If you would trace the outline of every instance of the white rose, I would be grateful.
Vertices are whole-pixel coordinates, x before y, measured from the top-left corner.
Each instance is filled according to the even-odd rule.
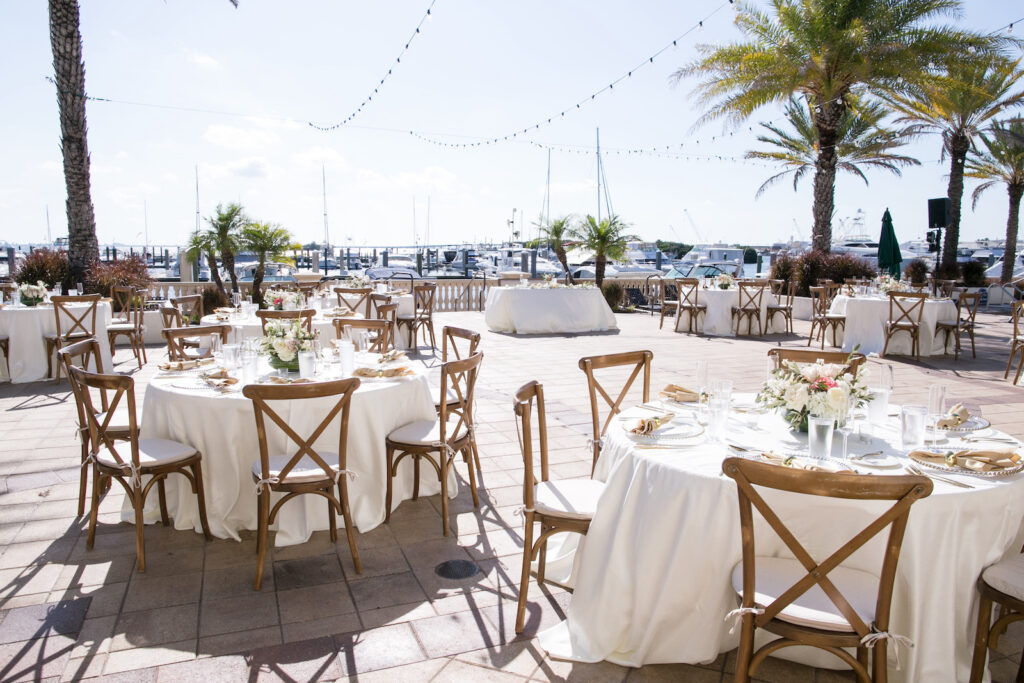
[[[289,343],[283,339],[275,339],[273,342],[273,347],[275,352],[280,359],[285,362],[291,361],[294,357],[294,352]]]
[[[833,413],[838,414],[841,406],[847,395],[845,391],[840,387],[837,386],[829,389],[826,393],[826,404]]]
[[[786,408],[790,410],[800,411],[806,406],[808,399],[808,390],[806,386],[802,385],[791,385],[785,390],[784,397]]]
[[[800,370],[800,373],[808,383],[813,384],[821,375],[822,366],[817,364],[811,364],[803,366]]]

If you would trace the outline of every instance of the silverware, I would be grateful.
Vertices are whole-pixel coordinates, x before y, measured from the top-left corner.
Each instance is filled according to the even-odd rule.
[[[925,476],[934,480],[943,482],[963,488],[973,489],[974,486],[961,481],[924,471],[915,465],[908,463],[905,467],[911,473],[921,476]]]
[[[742,452],[756,452],[759,450],[737,444],[733,442],[729,441],[727,444],[729,448]]]
[[[884,451],[880,451],[873,452],[861,454],[857,454],[850,456],[850,460],[854,461],[862,459],[884,455]]]

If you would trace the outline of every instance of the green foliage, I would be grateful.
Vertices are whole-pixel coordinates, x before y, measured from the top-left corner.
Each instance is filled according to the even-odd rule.
[[[229,302],[225,293],[220,288],[214,287],[204,287],[202,291],[203,311],[214,311],[215,308],[228,306]]]
[[[772,262],[771,279],[797,280],[797,296],[810,296],[809,287],[817,285],[818,280],[828,279],[841,284],[848,278],[874,278],[878,274],[876,269],[868,263],[849,254],[834,254],[817,251],[810,251],[796,256],[782,255]]]
[[[580,243],[577,246],[592,250],[595,261],[595,284],[600,287],[603,281],[606,263],[609,259],[613,260],[622,259],[625,255],[628,241],[640,238],[624,232],[629,226],[621,221],[618,216],[611,216],[599,221],[589,214],[583,223],[572,228],[569,236]]]
[[[659,240],[656,242],[657,248],[672,258],[678,259],[681,258],[693,248],[693,245],[681,242],[665,241]]]
[[[934,270],[934,277],[939,280],[959,280],[961,273],[960,262],[953,262],[952,264],[942,263]]]
[[[111,297],[113,286],[129,286],[135,289],[146,289],[152,284],[152,279],[149,275],[145,261],[139,256],[132,256],[128,258],[112,261],[103,262],[99,261],[94,262],[87,271],[84,286],[86,293],[99,293],[106,297]]]
[[[17,271],[14,276],[15,283],[24,284],[34,284],[38,281],[43,281],[49,290],[58,284],[69,290],[75,284],[70,282],[68,254],[63,250],[53,250],[44,248],[31,251],[26,257],[24,263]]]
[[[252,222],[247,224],[241,229],[239,242],[243,248],[255,254],[258,262],[254,275],[252,289],[253,302],[258,304],[262,303],[262,282],[266,260],[282,260],[286,252],[293,247],[292,237],[289,231],[279,225],[265,222]]]
[[[617,282],[611,280],[603,283],[601,287],[601,291],[609,306],[614,311],[620,307],[624,294],[624,288]]]
[[[915,258],[906,265],[903,270],[904,277],[912,283],[919,284],[926,282],[929,272],[929,264],[924,260],[919,258]]]
[[[985,264],[976,260],[971,260],[961,264],[961,276],[963,284],[968,287],[980,287],[986,285],[986,279],[985,272],[987,268]]]
[[[744,247],[744,253],[743,260],[744,264],[753,264],[757,262],[757,252],[754,248],[750,247]]]

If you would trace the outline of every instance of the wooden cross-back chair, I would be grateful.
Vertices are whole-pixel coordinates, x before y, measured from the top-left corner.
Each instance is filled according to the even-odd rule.
[[[805,349],[775,347],[768,350],[767,355],[775,361],[775,369],[779,368],[783,362],[792,362],[800,364],[816,363],[819,359],[828,364],[846,365],[849,372],[856,376],[866,361],[866,355],[859,353],[849,353],[838,351],[816,351]]]
[[[936,333],[944,333],[944,352],[947,352],[950,336],[954,337],[954,359],[958,361],[958,356],[961,349],[961,337],[965,332],[970,338],[972,349],[972,357],[976,359],[975,336],[975,319],[982,295],[980,292],[961,292],[956,302],[957,310],[956,320],[950,321],[940,321],[936,323]]]
[[[661,282],[659,299],[660,303],[659,320],[659,329],[662,329],[664,320],[666,313],[670,311],[678,318],[680,300],[681,298],[678,283],[664,278]]]
[[[1013,303],[1012,317],[1013,325],[1013,337],[1011,340],[1011,348],[1006,369],[1004,373],[1004,379],[1007,379],[1015,357],[1019,358],[1018,366],[1013,383],[1017,384],[1024,369],[1024,301],[1017,301]]]
[[[442,362],[446,364],[450,360],[459,360],[473,356],[477,351],[481,338],[480,334],[471,330],[446,325],[442,330]],[[439,393],[435,399],[435,409],[440,417],[442,399],[447,401],[450,414],[457,414],[459,404],[457,396],[450,388],[446,395]],[[472,443],[473,457],[477,471],[482,478],[482,469],[475,438]],[[465,346],[461,352],[459,346],[460,341]]]
[[[296,283],[297,290],[305,297],[313,296],[319,289],[322,283],[319,280],[314,282],[300,282]]]
[[[413,501],[419,497],[420,460],[426,460],[434,469],[440,479],[443,533],[447,537],[450,528],[448,512],[448,472],[453,468],[456,456],[460,454],[467,465],[474,507],[479,507],[476,478],[472,460],[473,444],[475,440],[473,417],[474,390],[483,354],[479,352],[467,358],[445,363],[441,366],[441,396],[447,395],[449,390],[458,398],[455,407],[443,402],[437,419],[416,421],[392,431],[386,438],[387,466],[386,513],[385,521],[389,522],[392,508],[393,480],[403,459],[412,457],[414,470]]]
[[[300,321],[307,332],[312,333],[312,323],[317,311],[313,309],[299,309],[295,310],[282,311],[274,310],[256,310],[256,316],[261,320],[261,330],[265,335],[267,323],[271,321],[285,324],[289,324]]]
[[[337,541],[336,513],[341,513],[351,555],[357,574],[363,571],[353,532],[347,484],[347,440],[351,399],[361,382],[355,378],[301,385],[272,385],[248,384],[243,389],[243,396],[252,400],[259,446],[259,459],[252,464],[251,472],[256,488],[258,511],[257,547],[258,558],[253,590],[261,590],[268,531],[281,507],[288,501],[305,494],[319,495],[327,499],[330,536],[333,543]],[[282,417],[269,403],[278,401],[287,402],[336,398],[317,426],[304,438],[293,429],[286,416]],[[339,421],[337,452],[316,450],[315,443],[337,419]],[[277,427],[287,438],[286,454],[271,454],[268,437],[268,422]],[[326,408],[326,401],[313,408],[290,406],[292,412]],[[271,493],[286,494],[272,505]]]
[[[416,340],[418,331],[422,329],[424,333],[424,344],[427,340],[428,332],[432,351],[437,349],[432,317],[437,289],[436,283],[420,283],[413,286],[414,306],[414,311],[412,315],[397,315],[397,321],[399,328],[406,327],[409,331],[409,348],[417,348]]]
[[[830,301],[826,287],[809,287],[812,309],[811,327],[808,339],[808,348],[814,340],[816,332],[821,337],[821,346],[823,350],[827,330],[832,328],[832,345],[837,346],[837,331],[841,325],[845,330],[846,315],[829,313]]]
[[[707,304],[699,303],[698,293],[701,282],[699,278],[683,278],[675,280],[678,288],[678,305],[675,331],[679,332],[680,320],[683,313],[688,314],[688,332],[697,333],[697,324],[699,320],[699,314],[707,314]]]
[[[927,282],[916,282],[910,281],[908,285],[911,291],[915,293],[927,293],[927,290],[932,286]]]
[[[977,581],[977,586],[980,597],[977,618],[975,642],[969,683],[981,683],[985,673],[988,650],[997,647],[999,638],[1012,623],[1024,620],[1024,555],[1017,553],[1001,560],[983,570]],[[1016,681],[1024,681],[1024,660],[1018,666]],[[1001,609],[997,618],[993,623],[992,616],[993,603],[998,604]]]
[[[201,453],[189,445],[167,439],[139,438],[133,379],[129,376],[91,373],[78,367],[69,367],[71,381],[79,383],[77,395],[82,397],[84,405],[83,413],[89,427],[90,454],[88,459],[92,467],[92,492],[87,547],[91,549],[94,543],[101,489],[105,477],[117,481],[125,490],[134,511],[136,534],[137,568],[139,572],[145,572],[144,513],[145,500],[154,485],[158,488],[161,519],[164,526],[169,526],[164,481],[169,474],[178,473],[186,477],[197,497],[202,530],[207,541],[212,539],[207,522],[201,465]],[[122,433],[112,429],[122,400],[127,404],[127,440]],[[97,410],[92,401],[91,389],[113,394],[105,411]],[[146,482],[141,481],[144,476],[152,477]]]
[[[354,329],[367,330],[369,334],[369,352],[383,353],[388,350],[393,332],[391,322],[387,320],[378,319],[337,318],[332,321],[336,331],[336,339],[342,339],[345,326]]]
[[[371,317],[371,296],[374,290],[370,287],[335,287],[333,290],[337,298],[338,306],[345,306],[367,318]]]
[[[776,280],[769,280],[771,291],[776,300],[775,304],[769,301],[766,308],[766,324],[773,324],[776,315],[782,315],[785,325],[785,331],[793,334],[793,306],[797,285],[796,281]]]
[[[387,320],[390,324],[390,328],[388,342],[389,347],[393,349],[397,348],[396,342],[397,322],[397,312],[399,307],[399,303],[378,304],[376,312],[377,318],[381,320]]]
[[[380,318],[379,311],[380,306],[388,305],[392,303],[392,295],[388,294],[373,293],[369,295],[369,308],[371,315],[367,317],[375,317]]]
[[[204,315],[203,308],[203,298],[201,294],[190,295],[177,297],[170,299],[171,306],[178,308],[184,318],[191,324],[198,324]]]
[[[732,571],[732,584],[741,606],[729,615],[742,620],[735,681],[750,681],[765,658],[782,648],[804,645],[820,648],[840,658],[853,669],[860,680],[884,683],[887,679],[887,640],[895,636],[889,632],[890,609],[897,564],[912,504],[932,493],[932,480],[922,476],[869,477],[846,473],[822,473],[732,457],[724,459],[722,471],[736,482],[741,524],[742,562]],[[888,508],[824,560],[815,559],[754,486],[793,494],[850,500],[894,501]],[[843,562],[889,527],[879,575],[842,566]],[[756,556],[754,508],[795,558]],[[754,651],[754,632],[758,628],[781,637]],[[874,596],[864,595],[864,588],[878,586]],[[856,648],[857,657],[850,655],[844,648]],[[869,662],[869,654],[873,648],[873,662]]]
[[[593,473],[602,448],[602,439],[613,418],[621,411],[624,400],[637,377],[642,375],[642,400],[646,403],[650,397],[650,377],[653,354],[650,350],[644,350],[595,356],[581,358],[578,363],[580,368],[586,375],[591,408],[593,436],[591,440],[593,456],[592,469]],[[611,368],[631,367],[632,371],[614,400],[595,375],[595,371]],[[598,400],[599,395],[610,409],[606,418],[601,424],[600,411]]]
[[[101,297],[99,293],[77,296],[51,296],[55,318],[56,332],[44,334],[47,356],[47,377],[53,372],[53,362],[54,352],[60,350],[64,345],[95,336],[97,307]],[[61,363],[56,364],[55,382],[59,382],[61,375]]]
[[[415,283],[415,276],[411,273],[402,273],[396,272],[384,280],[388,286],[389,290],[393,292],[397,292],[412,293]]]
[[[117,323],[127,322],[129,317],[128,313],[130,306],[130,301],[134,292],[133,287],[129,286],[115,285],[111,287],[111,299],[117,310],[112,316],[112,322]]]
[[[113,358],[115,351],[115,342],[119,336],[127,336],[133,353],[137,360],[140,371],[145,361],[147,363],[145,345],[143,337],[144,331],[144,310],[146,291],[145,289],[132,290],[127,303],[127,308],[121,310],[127,314],[124,321],[111,324],[107,326],[107,332],[111,358]]]
[[[211,348],[204,348],[201,341],[202,337],[207,335],[220,334],[222,343],[227,343],[231,329],[230,325],[225,324],[221,325],[209,325],[174,328],[166,328],[161,331],[166,343],[169,361],[186,361],[209,357],[212,353]]]
[[[761,310],[767,281],[754,282],[750,281],[740,281],[738,295],[738,305],[731,308],[732,315],[736,320],[736,334],[740,334],[741,324],[744,319],[748,322],[748,336],[752,334],[752,324],[755,318],[758,323],[759,336],[763,336],[764,331]]]
[[[523,510],[525,521],[522,568],[515,628],[517,634],[524,631],[531,562],[539,557],[537,575],[538,583],[544,584],[547,542],[552,535],[563,532],[573,532],[585,535],[595,512],[597,503],[604,489],[603,483],[587,479],[553,481],[549,478],[547,432],[543,385],[531,380],[515,393],[513,407],[524,465],[523,496]],[[539,463],[534,457],[532,418],[536,414]],[[541,534],[534,540],[534,523],[541,524]],[[539,478],[535,472],[539,466]]]
[[[885,340],[881,356],[885,356],[890,340],[899,332],[906,332],[910,335],[912,344],[911,354],[920,359],[919,341],[920,337],[920,324],[925,302],[929,296],[927,292],[889,292],[889,317],[884,326]]]

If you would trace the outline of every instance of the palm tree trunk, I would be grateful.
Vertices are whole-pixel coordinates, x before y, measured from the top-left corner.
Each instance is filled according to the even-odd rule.
[[[836,149],[839,123],[847,105],[841,98],[823,105],[814,107],[814,122],[818,133],[819,145],[814,182],[812,249],[828,253],[831,247],[831,220],[834,210],[834,195],[837,157]]]
[[[262,286],[265,270],[265,255],[261,253],[258,257],[258,263],[253,275],[252,292],[253,303],[259,306],[263,304]]]
[[[85,104],[85,73],[79,24],[79,9],[77,0],[49,0],[50,37],[58,99],[61,134],[61,146],[67,195],[66,208],[68,225],[70,282],[82,282],[87,269],[99,256],[90,183],[90,161],[87,143],[87,126]]]
[[[950,174],[947,195],[950,201],[950,223],[947,227],[944,242],[941,262],[944,269],[956,268],[961,216],[961,207],[964,185],[964,171],[966,157],[970,147],[970,142],[967,136],[962,132],[952,134],[948,144],[948,149],[951,159]]]
[[[1012,280],[1014,268],[1016,263],[1016,248],[1019,223],[1019,212],[1022,195],[1024,195],[1024,185],[1014,184],[1008,186],[1009,202],[1009,210],[1001,276],[1001,282],[1005,284]]]
[[[603,253],[595,253],[595,283],[598,289],[600,289],[603,282],[605,272],[606,258]]]
[[[557,259],[564,269],[566,274],[567,283],[572,284],[573,280],[567,261],[567,255],[565,249],[561,247],[556,247],[555,252]]]
[[[208,252],[207,257],[212,279],[220,290],[223,292],[224,288],[222,279],[219,272],[215,252],[211,250]]]
[[[222,254],[221,254],[224,265],[228,272],[232,287],[232,292],[238,292],[239,290],[236,271],[235,273],[235,259],[233,251],[230,249],[222,249]]]

